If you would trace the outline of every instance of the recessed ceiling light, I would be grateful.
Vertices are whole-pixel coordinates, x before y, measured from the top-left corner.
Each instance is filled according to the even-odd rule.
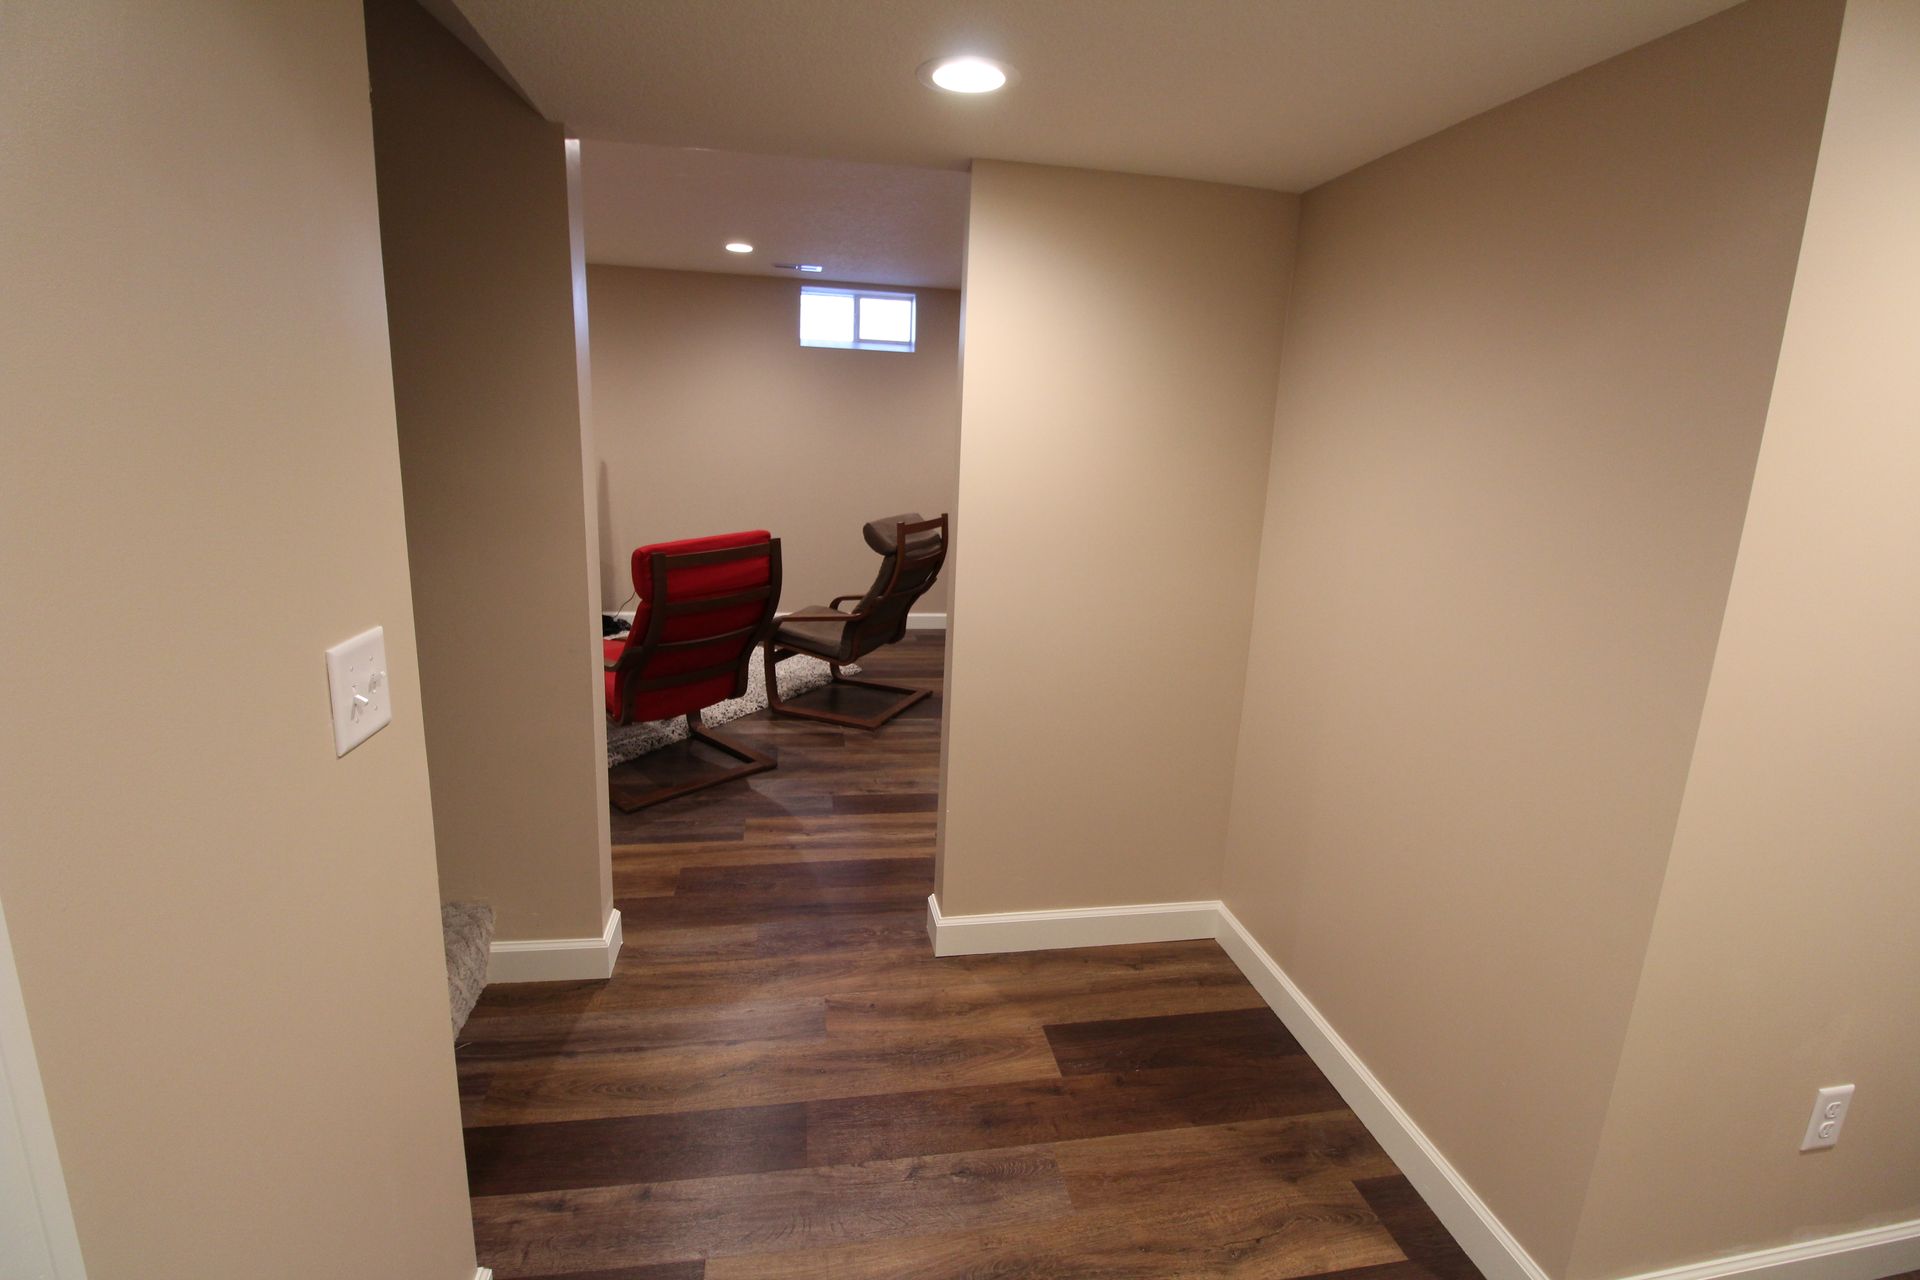
[[[738,254],[747,254],[752,253],[754,248],[752,244],[742,241],[727,242],[724,247],[728,252]]]
[[[1011,69],[1000,63],[983,57],[967,55],[931,60],[919,69],[920,78],[929,85],[950,92],[961,94],[981,94],[993,92],[1005,86],[1012,77]]]

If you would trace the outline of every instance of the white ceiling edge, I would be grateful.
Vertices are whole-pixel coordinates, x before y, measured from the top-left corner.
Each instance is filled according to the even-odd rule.
[[[962,273],[970,179],[966,173],[948,170],[588,140],[582,141],[582,185],[587,257],[591,263],[818,281],[833,280],[904,287],[959,288]],[[822,265],[819,275],[779,270],[782,261]],[[751,255],[728,254],[723,244],[740,239],[756,246]]]
[[[976,156],[1301,191],[1728,7],[1737,0],[1252,0],[920,0],[646,0],[436,0],[454,6],[544,113],[588,138],[934,168],[961,168]],[[929,57],[963,49],[1001,57],[1021,74],[1005,91],[970,100],[928,89],[913,73]]]

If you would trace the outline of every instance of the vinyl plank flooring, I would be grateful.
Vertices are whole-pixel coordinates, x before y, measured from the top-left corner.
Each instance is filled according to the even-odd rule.
[[[616,897],[635,898],[669,896],[675,891],[678,868],[669,862],[629,862],[624,865],[617,860],[614,865],[613,892]]]
[[[781,1040],[720,1045],[680,1046],[618,1054],[583,1055],[546,1061],[492,1063],[486,1094],[464,1108],[467,1126],[641,1115],[895,1092],[915,1085],[950,1087],[1042,1078],[1056,1073],[1044,1036],[1036,1030],[1025,1034],[877,1036],[856,1041]]]
[[[776,921],[757,928],[756,955],[763,958],[859,953],[880,960],[923,953],[927,946],[926,915],[923,909],[842,916],[827,920]]]
[[[1259,1008],[1048,1025],[1044,1029],[1063,1075],[1078,1075],[1172,1067],[1225,1067],[1264,1063],[1301,1052],[1300,1047],[1269,1008]]]
[[[1397,1172],[1356,1180],[1355,1186],[1396,1240],[1408,1259],[1424,1267],[1436,1280],[1479,1280],[1479,1272],[1407,1179]]]
[[[845,1166],[474,1199],[476,1247],[502,1280],[525,1274],[703,1260],[746,1254],[817,1250],[856,1241],[890,1237],[918,1227],[941,1232],[1053,1220],[1072,1211],[1052,1153],[1044,1149],[1018,1148],[953,1156],[937,1156]]]
[[[747,834],[736,840],[704,845],[664,842],[657,846],[631,845],[617,847],[613,856],[615,897],[646,897],[672,892],[672,882],[682,867],[699,864],[745,867],[770,867],[862,858],[893,859],[908,853],[929,859],[933,858],[936,832],[931,822],[919,829],[848,830],[841,836],[816,838],[790,834]]]
[[[619,960],[629,969],[675,964],[763,960],[804,955],[898,953],[902,958],[925,951],[927,937],[925,907],[881,903],[850,906],[844,911],[787,916],[771,913],[751,922],[700,924],[697,919],[673,918],[636,927]]]
[[[1222,1211],[1243,1202],[1250,1208],[1297,1195],[1317,1196],[1330,1189],[1351,1193],[1351,1205],[1364,1207],[1367,1220],[1379,1226],[1379,1217],[1353,1184],[1355,1180],[1393,1174],[1395,1168],[1351,1111],[1342,1110],[1191,1128],[1171,1128],[1058,1144],[1057,1159],[1076,1207],[1087,1209],[1129,1209],[1147,1213],[1176,1200],[1190,1200]],[[1381,1224],[1382,1239],[1392,1239],[1391,1232]]]
[[[823,995],[830,1031],[836,1034],[891,1027],[931,1026],[975,1028],[1058,1024],[1076,1019],[1104,1019],[1126,1014],[1159,1015],[1235,1011],[1246,1008],[1249,999],[1258,999],[1237,972],[1226,972],[1213,965],[1168,964],[1165,969],[1121,974],[1106,973],[1083,981],[1027,987],[974,982],[942,992],[906,991],[829,992]]]
[[[575,1271],[563,1275],[553,1274],[535,1277],[523,1277],[522,1280],[704,1280],[704,1262],[694,1261],[631,1267],[626,1267],[588,1272]]]
[[[833,861],[747,869],[727,866],[687,866],[678,871],[673,896],[681,900],[702,896],[721,895],[731,900],[786,901],[828,890],[881,889],[912,892],[923,888],[932,872],[924,857]],[[689,909],[699,909],[700,904],[688,902]]]
[[[639,912],[628,917],[623,910],[626,938],[616,963],[624,963],[630,968],[648,968],[666,964],[694,964],[755,959],[759,954],[760,923],[751,920],[709,921],[703,924],[671,917],[667,921],[639,919]]]
[[[739,893],[677,893],[670,897],[615,898],[628,927],[641,931],[687,925],[702,927],[762,923],[777,920],[841,916],[886,911],[917,912],[924,923],[932,868],[931,859],[921,860],[922,879],[917,882],[802,886],[797,881],[786,891],[743,891]]]
[[[1404,1260],[1397,1262],[1383,1263],[1322,1273],[1316,1280],[1436,1280],[1432,1273],[1417,1263]]]
[[[819,847],[835,849],[877,847],[887,850],[919,851],[917,842],[932,840],[938,821],[933,813],[868,813],[799,818],[767,817],[742,821],[737,840],[665,840],[612,846],[616,861],[629,858],[648,860],[679,858],[690,864],[700,861],[703,855],[712,855],[721,862],[744,847],[757,846],[784,853]],[[815,785],[826,785],[825,778]],[[904,856],[896,851],[889,856]]]
[[[790,1104],[592,1120],[469,1128],[465,1132],[470,1193],[476,1197],[793,1169],[807,1166],[807,1115],[803,1106]]]
[[[826,1008],[823,1000],[598,1013],[472,1018],[461,1035],[460,1064],[490,1067],[501,1060],[554,1059],[592,1053],[612,1053],[690,1045],[717,1045],[802,1038],[820,1039],[826,1035]]]
[[[938,794],[931,791],[900,792],[841,793],[834,797],[832,811],[837,814],[858,813],[864,814],[881,813],[934,813],[937,809]]]
[[[1151,1211],[1109,1210],[1078,1212],[1054,1221],[1007,1228],[928,1233],[825,1248],[738,1255],[708,1260],[708,1280],[974,1280],[1025,1277],[1043,1280],[1285,1280],[1405,1261],[1355,1192],[1349,1187],[1273,1201],[1253,1209],[1240,1204],[1224,1209],[1173,1198]]]
[[[1332,1280],[1470,1280],[1471,1264],[1225,954],[1211,941],[949,958],[930,955],[924,902],[934,883],[941,699],[936,695],[876,733],[751,715],[728,732],[778,758],[778,769],[611,820],[614,894],[624,914],[624,947],[611,980],[490,988],[460,1038],[456,1056],[479,1260],[502,1280],[1163,1280]],[[877,678],[940,690],[943,636],[916,632],[864,663]]]
[[[1327,1111],[1342,1105],[1337,1093],[1309,1061],[1301,1058],[1262,1071],[1150,1070],[1125,1075],[1081,1076],[861,1097],[840,1097],[807,1103],[808,1156],[811,1164],[850,1163],[917,1152],[942,1152],[1053,1142]]]
[[[909,996],[989,1000],[999,997],[1070,1004],[1075,997],[1094,997],[1114,990],[1201,982],[1232,986],[1242,1007],[1259,999],[1213,942],[1160,944],[1156,947],[1113,947],[1013,955],[935,958],[927,951],[878,966],[867,956],[833,953],[801,957],[700,963],[622,966],[614,982],[525,984],[489,989],[482,1001],[485,1017],[507,1008],[554,1013],[630,1008],[664,1008],[703,1004],[869,995],[896,1000]]]

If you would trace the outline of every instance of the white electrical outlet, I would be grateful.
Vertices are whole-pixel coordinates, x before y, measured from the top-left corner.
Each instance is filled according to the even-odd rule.
[[[1808,1151],[1833,1147],[1836,1143],[1854,1092],[1854,1084],[1821,1088],[1817,1093],[1815,1106],[1800,1149]]]
[[[343,756],[392,721],[383,628],[375,627],[326,650],[336,756]]]

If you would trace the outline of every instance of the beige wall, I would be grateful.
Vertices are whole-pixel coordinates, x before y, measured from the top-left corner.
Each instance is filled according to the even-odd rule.
[[[1666,865],[1766,410],[1819,136],[1840,7],[1803,0],[1756,0],[1427,139],[1307,194],[1290,310],[1225,877],[1226,901],[1551,1275],[1564,1273]]]
[[[582,937],[600,934],[611,902],[596,583],[590,569],[595,535],[587,482],[592,447],[582,412],[583,373],[577,342],[567,148],[560,127],[542,119],[412,0],[370,0],[367,6],[380,207],[414,605],[417,616],[441,887],[446,897],[491,902],[502,938]]]
[[[90,1280],[235,1280],[245,1277],[471,1280],[474,1268],[436,906],[433,844],[395,437],[359,5],[29,0],[6,4],[0,58],[0,252],[9,273],[0,327],[7,460],[1,468],[5,730],[0,744],[0,888]],[[384,625],[396,718],[342,760],[333,755],[323,649],[372,625]]]
[[[973,173],[966,286],[967,310],[953,629],[949,656],[940,905],[949,914],[1205,898],[1216,896],[1261,519],[1281,324],[1298,198],[1240,187],[981,161]]]
[[[647,543],[748,528],[768,528],[782,538],[785,610],[865,590],[879,560],[861,538],[861,525],[873,518],[915,509],[929,516],[953,509],[959,430],[958,292],[917,289],[917,345],[913,353],[804,348],[798,344],[798,281],[598,265],[590,268],[597,440],[601,466],[602,595],[609,610],[630,599],[630,552]],[[918,611],[945,612],[948,588],[943,580],[917,604]]]
[[[1920,236],[1920,4],[1913,0],[1851,0],[1847,12],[1798,273],[1739,556],[1668,870],[1571,1274],[1609,1276],[1920,1216],[1920,1150],[1914,1106],[1920,1095],[1920,1031],[1916,1009],[1920,738],[1920,437]],[[1852,1081],[1859,1092],[1836,1149],[1798,1152],[1817,1088]]]

